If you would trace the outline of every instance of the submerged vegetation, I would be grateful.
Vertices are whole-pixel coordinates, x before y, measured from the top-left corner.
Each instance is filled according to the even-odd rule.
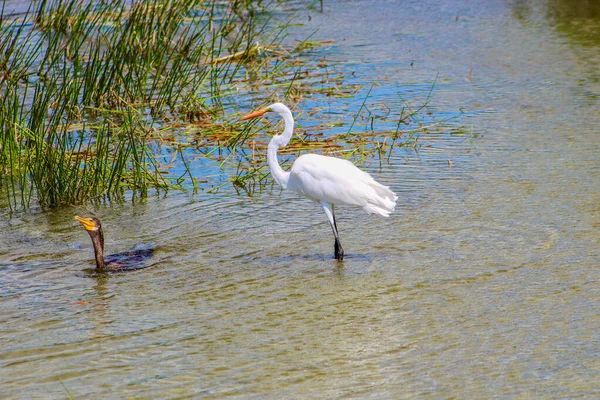
[[[63,203],[75,203],[102,196],[120,195],[126,188],[143,197],[151,188],[166,190],[179,182],[177,178],[169,178],[156,159],[156,143],[152,139],[162,125],[176,121],[200,123],[223,109],[221,91],[239,72],[241,59],[259,57],[280,42],[283,26],[266,33],[269,17],[260,9],[260,2],[236,1],[153,0],[142,2],[90,2],[41,0],[24,15],[7,15],[3,5],[1,20],[0,53],[0,93],[3,100],[0,105],[0,184],[8,198],[10,207],[28,206],[34,197],[44,208]],[[277,65],[261,71],[267,64],[258,60],[245,73],[270,74]],[[269,44],[260,46],[254,42],[259,36]]]
[[[81,203],[96,199],[119,198],[127,190],[134,196],[146,196],[150,190],[164,191],[191,183],[194,190],[210,179],[205,176],[194,176],[188,159],[195,156],[208,158],[231,169],[229,183],[248,192],[263,184],[268,172],[261,157],[267,142],[263,135],[255,138],[256,127],[235,124],[235,109],[241,98],[268,88],[271,94],[263,93],[263,100],[268,102],[276,91],[294,105],[309,93],[346,97],[355,96],[359,88],[344,84],[342,75],[329,70],[326,62],[310,63],[310,72],[298,55],[319,45],[308,40],[287,48],[282,45],[287,25],[276,23],[262,1],[238,0],[165,0],[97,2],[42,0],[34,3],[25,15],[9,15],[3,3],[0,18],[0,190],[7,203],[0,207],[26,208],[35,203],[45,208],[63,204]],[[316,147],[347,157],[364,157],[377,153],[380,160],[397,145],[415,145],[418,134],[426,128],[417,118],[422,107],[415,110],[406,107],[391,117],[397,124],[396,132],[384,132],[384,141],[373,128],[373,121],[379,116],[362,106],[348,132],[323,138],[318,132],[327,126],[314,127],[315,135],[304,134],[301,126],[287,153]],[[371,126],[370,133],[355,135],[351,129],[360,122]],[[272,127],[266,121],[260,128],[270,131]]]

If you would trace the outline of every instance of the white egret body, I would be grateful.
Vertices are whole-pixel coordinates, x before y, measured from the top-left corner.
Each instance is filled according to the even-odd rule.
[[[274,103],[266,108],[242,117],[242,121],[258,117],[272,111],[284,119],[284,132],[280,135],[275,135],[269,143],[267,161],[272,175],[279,185],[284,189],[292,190],[320,204],[325,212],[331,225],[335,238],[334,250],[336,259],[342,262],[344,254],[339,238],[334,211],[334,204],[357,206],[363,208],[366,212],[377,214],[386,217],[394,210],[397,198],[396,194],[387,187],[377,182],[367,173],[361,170],[347,160],[314,154],[306,154],[297,158],[289,172],[282,169],[277,160],[277,152],[279,148],[287,145],[292,137],[294,121],[290,110],[283,103]]]

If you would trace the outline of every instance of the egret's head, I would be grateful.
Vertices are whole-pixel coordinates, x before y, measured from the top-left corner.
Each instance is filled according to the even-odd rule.
[[[101,230],[101,225],[100,220],[94,217],[85,217],[75,216],[75,219],[81,223],[86,230],[86,231],[91,232],[97,231]]]
[[[256,111],[247,115],[243,116],[240,120],[246,120],[256,118],[262,116],[267,113],[273,112],[283,117],[285,114],[289,114],[291,117],[291,112],[288,107],[281,103],[277,102],[261,110]]]

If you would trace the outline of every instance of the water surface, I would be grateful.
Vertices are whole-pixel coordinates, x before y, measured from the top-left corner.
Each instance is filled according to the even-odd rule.
[[[376,110],[381,102],[397,112],[405,100],[418,106],[437,77],[430,108],[433,119],[459,115],[442,128],[421,138],[420,150],[395,150],[388,163],[367,163],[364,168],[401,195],[397,211],[388,219],[375,218],[351,208],[338,207],[339,229],[347,257],[342,265],[332,259],[333,239],[321,208],[291,193],[271,189],[248,197],[228,187],[215,194],[172,193],[138,202],[5,214],[0,219],[0,356],[1,398],[67,398],[196,398],[253,397],[266,398],[594,398],[600,395],[599,279],[600,245],[600,34],[599,10],[585,2],[536,1],[442,2],[356,1],[324,1],[324,10],[303,11],[303,4],[290,4],[282,12],[297,12],[306,25],[295,29],[298,40],[317,28],[315,38],[335,40],[318,51],[364,90],[352,99],[307,98],[299,107],[320,107],[323,115],[351,123],[373,81],[377,81],[366,104]],[[134,273],[91,277],[82,272],[92,264],[91,242],[72,215],[90,213],[100,217],[105,227],[107,252],[123,251],[139,243],[156,242],[158,265]],[[319,117],[304,114],[298,125],[308,127]]]

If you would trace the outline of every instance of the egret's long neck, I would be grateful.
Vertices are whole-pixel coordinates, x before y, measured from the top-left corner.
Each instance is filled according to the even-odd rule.
[[[290,176],[290,172],[284,171],[278,163],[277,152],[279,148],[287,145],[292,137],[294,122],[290,111],[280,114],[284,122],[284,132],[280,135],[275,135],[271,140],[268,146],[268,154],[267,161],[272,175],[277,182],[283,189],[287,188]]]

